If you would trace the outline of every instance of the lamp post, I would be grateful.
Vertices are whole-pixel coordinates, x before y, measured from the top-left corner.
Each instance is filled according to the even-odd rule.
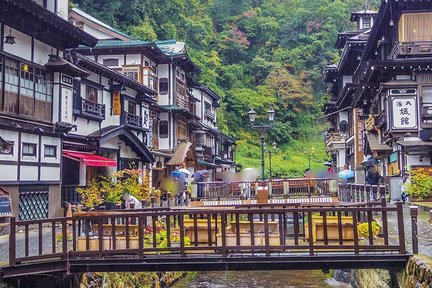
[[[269,160],[269,179],[273,178],[272,177],[272,153],[273,155],[276,151],[276,142],[274,141],[271,148],[269,150],[268,148]]]
[[[315,151],[314,147],[310,148],[311,149],[304,148],[303,152],[306,156],[308,160],[308,168],[310,171],[311,167],[311,160],[315,153]]]
[[[261,157],[262,179],[263,183],[265,180],[265,149],[264,145],[265,136],[265,132],[271,129],[272,128],[272,124],[274,120],[275,114],[275,110],[271,106],[267,112],[270,124],[266,124],[260,123],[255,122],[256,116],[256,112],[252,109],[248,112],[249,118],[251,125],[252,128],[259,131],[260,135],[261,143],[261,150],[262,154]]]

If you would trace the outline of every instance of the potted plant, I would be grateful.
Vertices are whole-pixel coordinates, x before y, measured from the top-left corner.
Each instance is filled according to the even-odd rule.
[[[404,184],[405,186],[405,190],[409,195],[412,201],[422,201],[432,199],[432,172],[423,168],[414,169],[409,171],[409,177],[408,181]]]

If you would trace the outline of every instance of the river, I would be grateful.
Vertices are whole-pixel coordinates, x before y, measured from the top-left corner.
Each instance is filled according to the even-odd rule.
[[[186,277],[173,286],[176,288],[234,288],[247,288],[251,287],[256,288],[277,288],[282,287],[293,288],[297,287],[318,288],[350,288],[351,286],[347,284],[339,282],[320,271],[251,271],[229,272],[198,272],[197,274]]]

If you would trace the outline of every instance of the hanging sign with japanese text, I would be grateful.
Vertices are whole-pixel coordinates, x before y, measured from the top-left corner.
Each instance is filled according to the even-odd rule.
[[[112,93],[112,115],[121,115],[121,94],[120,90],[113,90]]]
[[[417,96],[411,95],[413,96],[390,96],[390,106],[391,116],[390,121],[392,130],[418,130],[417,103]]]

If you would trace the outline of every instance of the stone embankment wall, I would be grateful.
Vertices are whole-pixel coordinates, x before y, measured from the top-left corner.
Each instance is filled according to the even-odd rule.
[[[420,259],[417,257],[411,257],[405,269],[404,274],[402,278],[402,283],[401,287],[406,288],[432,288],[432,266],[428,264],[426,259]],[[428,260],[432,263],[432,259]]]
[[[378,269],[341,270],[334,270],[334,278],[339,281],[351,284],[352,288],[432,288],[432,263],[432,259],[428,258],[421,259],[418,257],[414,256],[409,259],[409,261],[403,271],[397,271]]]

